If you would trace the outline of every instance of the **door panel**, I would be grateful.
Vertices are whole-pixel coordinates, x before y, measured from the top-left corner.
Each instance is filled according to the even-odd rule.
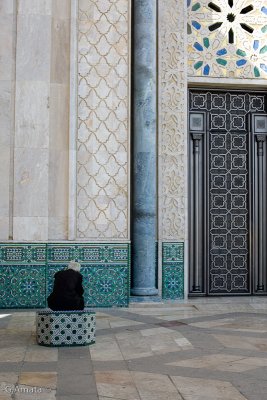
[[[264,263],[266,259],[265,249],[266,231],[260,223],[264,217],[266,185],[262,176],[264,172],[264,161],[257,159],[258,136],[254,134],[251,128],[251,122],[256,114],[261,117],[266,115],[265,110],[265,96],[260,93],[242,93],[235,91],[224,92],[191,90],[189,94],[190,115],[189,119],[190,141],[190,283],[189,293],[197,295],[230,295],[251,294],[253,290],[253,280],[259,280],[254,289],[255,293],[260,289],[264,293],[266,277]],[[257,212],[262,201],[261,213]],[[262,134],[262,138],[267,136]]]

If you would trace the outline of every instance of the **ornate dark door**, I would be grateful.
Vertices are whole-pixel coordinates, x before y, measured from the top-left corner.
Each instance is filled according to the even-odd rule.
[[[189,97],[190,112],[189,117],[190,186],[190,272],[189,293],[193,295],[219,295],[266,294],[266,250],[267,246],[266,231],[266,140],[267,128],[266,101],[264,93],[243,93],[236,91],[210,91],[190,90]]]

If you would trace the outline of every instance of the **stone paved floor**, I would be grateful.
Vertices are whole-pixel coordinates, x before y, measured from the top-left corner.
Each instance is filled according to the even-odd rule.
[[[35,336],[35,311],[0,310],[0,400],[53,400],[182,400],[267,400],[267,298],[218,298],[191,300],[185,303],[153,303],[147,304],[133,303],[129,309],[103,309],[97,312],[97,333],[96,344],[89,347],[59,348],[49,348],[37,346]]]

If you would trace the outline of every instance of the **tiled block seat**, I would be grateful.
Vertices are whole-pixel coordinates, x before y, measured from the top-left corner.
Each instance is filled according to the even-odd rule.
[[[83,310],[84,311],[57,311],[45,310],[37,313],[36,321],[37,337],[37,343],[46,346],[83,346],[95,343],[95,333],[96,319],[95,312]]]

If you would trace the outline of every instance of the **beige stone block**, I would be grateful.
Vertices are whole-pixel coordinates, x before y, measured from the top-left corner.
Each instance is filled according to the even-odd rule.
[[[2,15],[0,10],[0,24],[1,28],[0,33],[0,80],[11,80],[12,78],[13,70],[12,66],[13,62],[13,28],[14,30],[13,23],[13,15],[8,15],[4,14]]]
[[[51,240],[67,240],[68,238],[68,217],[49,217],[48,222],[48,239]]]
[[[17,80],[46,81],[50,81],[50,68],[51,46],[51,17],[46,15],[19,15],[17,23],[17,43],[16,66],[16,74]]]
[[[48,217],[14,217],[13,222],[13,239],[16,241],[31,241],[48,240]]]
[[[38,372],[32,371],[34,372],[22,372],[20,375],[19,380],[19,384],[21,384],[38,387],[43,387],[47,388],[56,389],[57,379],[57,373],[55,372]]]
[[[0,5],[0,14],[2,15],[13,14],[14,10],[14,5],[13,1],[9,0],[1,0]]]
[[[73,0],[53,0],[52,3],[52,14],[55,18],[64,19],[69,19],[71,16],[71,1]]]
[[[9,239],[9,217],[1,217],[0,215],[0,240],[4,241]]]
[[[18,14],[28,15],[30,14],[51,15],[52,7],[52,1],[55,1],[53,0],[20,0],[18,3]]]
[[[70,20],[66,19],[52,18],[52,29],[51,68],[51,82],[62,83],[69,83],[70,61]]]
[[[26,149],[16,148],[14,154],[14,217],[48,217],[48,150],[44,149]]]
[[[15,141],[15,147],[28,148],[48,148],[49,136],[49,94],[50,92],[49,83],[43,82],[34,82],[25,81],[21,82],[17,82],[16,89],[16,108]]]
[[[8,217],[9,213],[9,185],[10,173],[9,175],[10,167],[10,148],[8,147],[0,147],[0,178],[1,186],[0,207],[0,217]]]
[[[12,87],[12,83],[9,81],[1,81],[0,79],[0,148],[3,146],[8,147],[10,144],[10,131],[13,117],[11,105]]]
[[[50,138],[49,140],[50,144],[50,148],[61,150],[69,150],[69,86],[60,84],[52,84],[50,87]]]
[[[64,151],[58,151],[51,148],[49,156],[49,216],[54,217],[67,217],[68,213],[68,199],[69,187],[68,178],[69,174],[68,167],[68,152]]]

